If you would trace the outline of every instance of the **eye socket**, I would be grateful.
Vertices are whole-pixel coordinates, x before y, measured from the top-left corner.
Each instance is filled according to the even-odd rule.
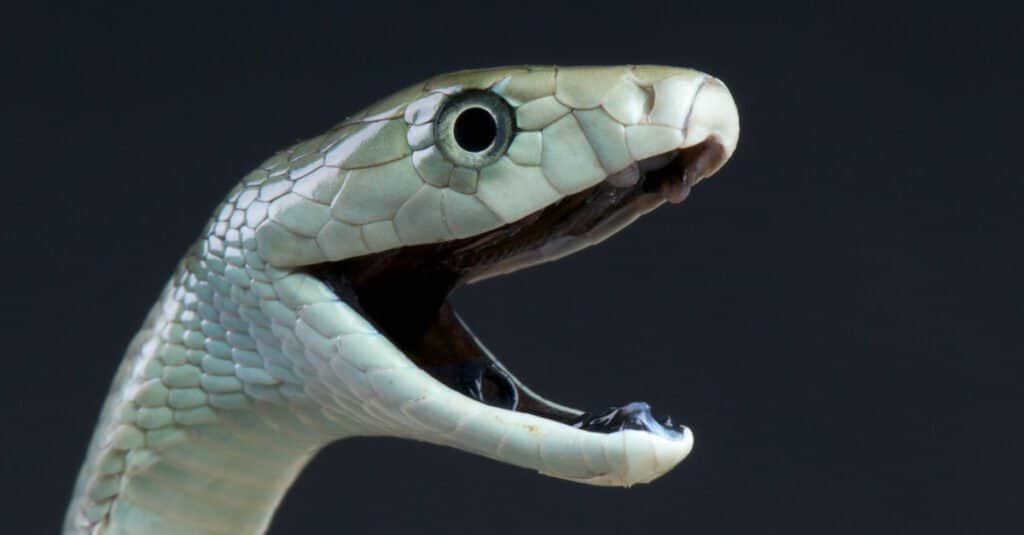
[[[438,147],[447,160],[458,166],[473,168],[483,167],[499,159],[506,151],[515,133],[514,116],[511,107],[499,96],[488,91],[469,91],[453,96],[442,106],[435,127],[435,137]]]

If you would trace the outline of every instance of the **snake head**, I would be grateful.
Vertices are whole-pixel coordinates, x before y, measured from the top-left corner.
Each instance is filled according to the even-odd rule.
[[[265,273],[268,286],[257,301],[273,335],[263,352],[290,404],[309,407],[339,430],[337,436],[382,435],[406,437],[462,449],[562,478],[603,485],[627,485],[650,481],[672,468],[690,452],[694,436],[686,427],[655,420],[644,402],[586,412],[550,402],[525,386],[475,338],[449,304],[448,295],[459,286],[561,257],[603,240],[664,202],[680,203],[697,183],[718,171],[734,151],[739,135],[738,113],[728,90],[718,79],[693,70],[658,66],[616,67],[514,67],[449,73],[406,88],[358,113],[321,136],[296,145],[265,162],[234,191],[209,229],[212,236],[236,228],[247,245],[246,266]]]

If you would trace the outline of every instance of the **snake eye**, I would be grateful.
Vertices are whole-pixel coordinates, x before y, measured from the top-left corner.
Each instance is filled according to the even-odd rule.
[[[483,108],[474,107],[463,110],[456,118],[453,132],[456,143],[463,149],[470,152],[480,152],[489,147],[497,137],[497,125],[493,116]]]
[[[488,165],[501,157],[506,151],[515,133],[512,109],[502,98],[488,91],[468,91],[451,97],[442,107],[436,126],[435,138],[438,146],[446,158],[455,165],[472,168],[478,168]]]

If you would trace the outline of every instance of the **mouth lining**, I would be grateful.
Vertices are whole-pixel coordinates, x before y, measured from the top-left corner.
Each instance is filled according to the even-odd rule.
[[[658,423],[647,404],[639,402],[587,412],[556,404],[533,392],[507,370],[484,346],[461,320],[448,300],[450,293],[464,284],[550,260],[602,239],[663,202],[682,203],[695,183],[716,170],[726,158],[722,144],[713,136],[699,144],[644,159],[594,185],[519,220],[477,236],[433,244],[404,247],[340,261],[306,266],[303,270],[330,286],[337,296],[365,317],[415,364],[448,387],[489,406],[528,413],[593,432],[608,433],[629,429],[648,431],[674,440],[683,437],[684,427],[673,424],[670,418]]]

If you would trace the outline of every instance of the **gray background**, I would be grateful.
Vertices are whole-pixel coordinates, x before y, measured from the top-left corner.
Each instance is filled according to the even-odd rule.
[[[555,399],[586,408],[641,399],[695,429],[697,443],[691,458],[656,483],[628,490],[595,488],[562,482],[451,450],[393,440],[356,440],[331,446],[313,461],[282,505],[272,533],[459,531],[499,533],[668,531],[698,533],[1019,533],[1021,419],[1021,188],[1019,139],[1022,47],[1019,18],[974,4],[947,12],[927,3],[880,8],[750,9],[731,2],[641,3],[620,1],[575,6],[522,3],[415,6],[384,2],[190,11],[51,7],[4,17],[4,208],[0,213],[3,349],[1,499],[6,532],[55,532],[100,405],[122,350],[178,260],[220,198],[246,171],[278,148],[320,132],[388,92],[436,73],[475,66],[527,63],[587,64],[660,63],[698,67],[726,80],[739,104],[743,130],[737,154],[719,175],[701,185],[684,205],[658,210],[606,244],[554,264],[468,288],[455,297],[465,318],[521,379]]]

